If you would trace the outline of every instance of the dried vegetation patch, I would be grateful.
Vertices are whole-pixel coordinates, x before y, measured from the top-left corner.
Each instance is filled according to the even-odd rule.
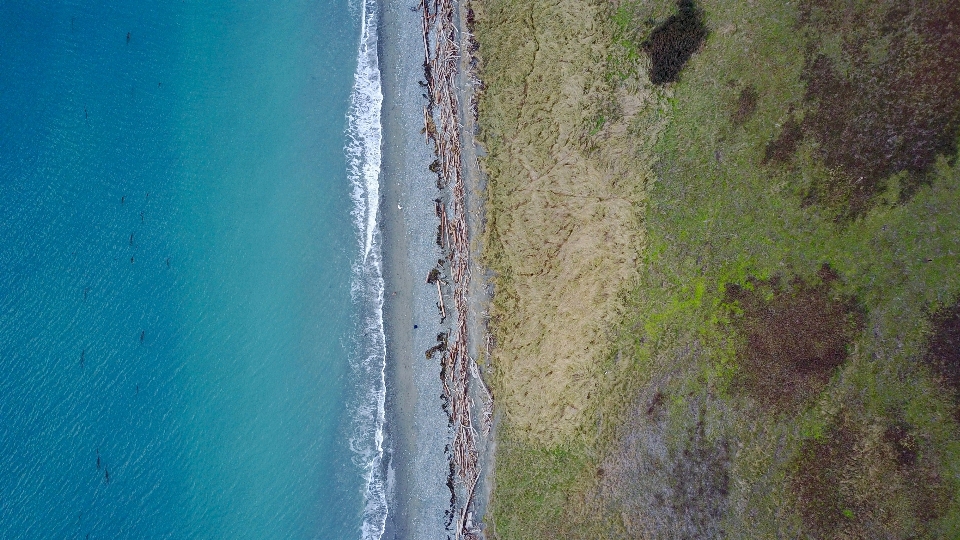
[[[497,342],[494,360],[498,406],[508,424],[530,443],[550,445],[571,434],[596,393],[596,361],[605,353],[611,328],[619,318],[619,295],[633,284],[643,240],[641,221],[647,183],[652,179],[650,140],[655,138],[657,125],[639,123],[642,111],[654,106],[654,96],[640,86],[621,88],[606,78],[606,60],[612,29],[603,19],[605,6],[582,0],[517,2],[502,0],[485,2],[476,15],[486,90],[481,105],[482,140],[488,153],[483,165],[489,176],[485,258],[497,277],[491,320]],[[628,136],[639,131],[643,137]]]
[[[717,407],[718,403],[698,398],[685,403],[674,411],[669,411],[673,398],[663,392],[667,389],[652,388],[633,406],[629,418],[621,428],[618,443],[602,463],[603,477],[599,488],[613,514],[620,517],[625,535],[632,538],[663,539],[721,538],[724,532],[723,519],[728,506],[727,498],[730,488],[731,441],[722,434],[708,432],[708,408]]]
[[[745,390],[765,406],[779,409],[792,407],[815,397],[826,384],[833,373],[847,358],[853,341],[863,327],[863,315],[852,298],[835,295],[830,288],[840,278],[828,265],[824,265],[818,275],[818,283],[794,277],[788,281],[776,276],[768,280],[749,279],[747,286],[727,285],[726,298],[733,310],[732,325],[742,336],[738,354],[740,365],[736,386]]]
[[[922,536],[930,532],[929,525],[944,513],[950,500],[949,486],[942,478],[942,467],[930,443],[908,423],[901,421],[856,422],[840,414],[821,437],[807,439],[801,445],[790,484],[807,530],[818,538],[905,538]]]

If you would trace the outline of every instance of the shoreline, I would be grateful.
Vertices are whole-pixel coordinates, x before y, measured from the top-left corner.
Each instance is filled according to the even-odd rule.
[[[479,161],[485,154],[478,140],[479,128],[478,106],[483,87],[479,71],[479,45],[474,34],[475,16],[471,0],[466,0],[457,4],[456,20],[461,53],[458,77],[459,81],[458,92],[460,111],[462,144],[461,149],[465,207],[471,281],[466,297],[469,330],[467,350],[476,371],[474,379],[481,382],[470,391],[474,403],[483,403],[480,435],[477,446],[480,467],[477,490],[471,502],[481,530],[486,531],[484,519],[492,493],[496,443],[496,419],[493,408],[494,401],[488,371],[492,369],[491,356],[492,338],[489,327],[489,310],[493,295],[492,280],[488,270],[482,263],[483,232],[486,222],[486,208],[485,204],[486,178]]]
[[[479,370],[477,338],[485,327],[482,297],[472,285],[472,274],[484,275],[483,269],[477,266],[479,245],[471,233],[482,227],[479,210],[471,219],[471,211],[479,197],[468,196],[468,191],[479,193],[479,164],[476,157],[475,127],[468,119],[476,121],[476,87],[468,83],[477,80],[475,52],[478,46],[471,33],[473,14],[469,1],[464,4],[450,0],[421,0],[424,81],[419,84],[426,90],[427,103],[423,108],[424,134],[433,144],[435,159],[428,168],[435,173],[439,196],[435,201],[435,212],[440,221],[435,240],[445,256],[431,272],[426,282],[436,284],[442,319],[450,311],[455,319],[448,332],[437,335],[437,344],[426,352],[427,357],[440,356],[443,408],[447,415],[452,442],[445,450],[449,460],[447,484],[451,496],[447,514],[447,528],[456,538],[477,539],[484,537],[482,515],[476,499],[488,495],[485,467],[488,463],[486,450],[492,424],[493,397]],[[452,296],[452,310],[444,310],[444,296]],[[465,20],[471,28],[463,28]]]
[[[485,386],[470,383],[479,374],[474,360],[480,357],[486,334],[486,305],[490,297],[479,261],[479,234],[483,203],[472,114],[465,114],[475,90],[459,61],[454,67],[455,73],[447,82],[463,127],[448,135],[457,139],[462,151],[458,171],[431,172],[431,164],[440,155],[425,129],[425,108],[424,67],[423,4],[415,11],[405,2],[380,2],[380,66],[383,91],[383,165],[381,171],[384,298],[384,319],[387,348],[387,417],[389,513],[383,539],[456,537],[483,535],[479,526],[490,493],[485,468],[491,463],[488,443],[489,427],[480,437],[469,418],[490,418],[488,408],[470,405],[486,402]],[[460,229],[445,231],[444,237],[459,234],[459,248],[437,242],[441,216],[459,217]],[[463,19],[464,5],[449,3],[448,24],[459,25]],[[435,268],[440,270],[441,281],[429,283],[427,278]],[[451,399],[451,386],[465,390]],[[456,34],[462,42],[468,35],[458,28]],[[458,381],[451,380],[455,363]],[[475,286],[466,286],[472,273]],[[441,354],[425,355],[431,349]]]
[[[384,318],[387,348],[387,405],[386,432],[389,451],[388,516],[383,539],[432,539],[446,536],[444,512],[450,496],[446,486],[447,461],[444,450],[450,442],[445,415],[441,407],[439,365],[425,357],[424,352],[436,343],[436,336],[444,331],[436,305],[436,289],[424,282],[426,277],[442,254],[433,241],[438,221],[434,212],[434,199],[438,196],[434,175],[427,169],[434,155],[421,133],[423,100],[417,81],[422,78],[422,51],[420,33],[420,13],[411,11],[405,2],[380,2],[380,69],[384,95],[383,122],[383,165],[381,171],[382,202],[381,229],[384,260]]]

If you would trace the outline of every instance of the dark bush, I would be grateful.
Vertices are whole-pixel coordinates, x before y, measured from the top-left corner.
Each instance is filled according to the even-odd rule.
[[[696,51],[700,48],[708,33],[703,21],[702,11],[696,8],[693,0],[678,0],[679,13],[671,16],[653,31],[650,36],[643,44],[643,50],[647,52],[651,58],[650,79],[653,84],[661,85],[678,80],[680,71]]]
[[[892,453],[898,466],[902,468],[913,466],[917,462],[918,442],[911,432],[911,426],[902,420],[893,423],[888,426],[884,432],[883,437],[883,441],[892,449]]]

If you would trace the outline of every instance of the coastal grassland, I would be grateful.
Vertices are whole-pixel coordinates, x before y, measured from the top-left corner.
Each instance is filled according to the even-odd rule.
[[[482,164],[488,177],[484,262],[496,275],[490,325],[495,338],[492,381],[499,420],[494,495],[488,520],[493,534],[501,538],[540,538],[576,529],[602,531],[605,523],[591,517],[599,497],[587,493],[598,477],[593,413],[601,399],[602,359],[608,354],[618,321],[622,319],[625,294],[635,286],[644,241],[642,223],[648,186],[653,181],[653,147],[665,124],[663,97],[647,82],[636,50],[614,46],[618,30],[605,3],[587,0],[536,1],[496,0],[473,3],[485,88],[480,105],[481,139],[487,154]]]
[[[960,174],[956,158],[960,104],[956,65],[960,10],[950,2],[845,2],[830,0],[727,2],[708,0],[695,3],[707,30],[705,40],[675,74],[658,85],[652,36],[685,8],[669,1],[545,4],[505,0],[485,2],[478,29],[486,88],[480,113],[489,183],[486,258],[496,275],[492,325],[497,340],[494,384],[501,421],[491,521],[496,538],[954,537],[960,534],[960,430],[958,426],[957,307],[960,294]]]
[[[615,324],[622,316],[622,293],[634,284],[643,240],[641,224],[648,182],[652,181],[652,145],[664,122],[656,122],[660,101],[640,84],[622,85],[608,75],[607,60],[614,26],[605,18],[606,6],[591,1],[531,2],[499,0],[477,4],[477,27],[483,61],[484,95],[481,104],[481,138],[488,155],[483,164],[489,178],[484,254],[486,264],[495,272],[496,295],[490,316],[497,341],[495,386],[504,428],[519,440],[547,447],[569,439],[583,421],[583,415],[597,395],[597,369]]]
[[[949,333],[948,316],[960,290],[960,172],[956,166],[955,83],[936,80],[936,74],[956,78],[942,35],[929,22],[951,14],[949,4],[822,2],[700,2],[711,34],[672,87],[669,124],[658,145],[658,179],[650,194],[646,224],[647,249],[614,357],[629,365],[608,383],[636,389],[615,395],[628,399],[610,410],[612,442],[598,449],[606,475],[599,488],[610,515],[620,516],[628,535],[649,538],[694,537],[941,538],[957,536],[960,448],[949,359],[926,360],[932,337]],[[856,19],[869,29],[857,34],[845,31]]]

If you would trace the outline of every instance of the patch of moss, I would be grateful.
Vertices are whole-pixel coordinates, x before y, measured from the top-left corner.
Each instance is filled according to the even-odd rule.
[[[584,524],[591,515],[596,516],[596,508],[585,514],[582,496],[603,472],[599,473],[584,444],[578,442],[552,447],[536,447],[521,439],[511,437],[509,433],[502,433],[498,440],[495,482],[496,489],[491,516],[490,531],[493,538],[524,540],[538,540],[544,538],[575,538],[588,537],[587,533],[592,527],[595,531],[598,524]]]
[[[805,200],[811,187],[838,173],[825,165],[816,139],[804,127],[811,103],[804,102],[808,36],[797,30],[800,15],[795,4],[759,0],[752,5],[703,1],[711,41],[686,68],[678,83],[665,88],[671,120],[658,148],[658,176],[646,215],[647,243],[640,277],[618,346],[629,368],[611,369],[611,379],[644,381],[609,385],[620,397],[620,415],[604,409],[604,418],[628,427],[654,403],[647,381],[670,380],[665,400],[712,402],[718,411],[705,425],[710,441],[729,440],[729,494],[710,499],[727,510],[720,526],[730,538],[817,537],[816,526],[795,501],[800,486],[793,480],[800,449],[846,435],[834,432],[838,410],[857,410],[845,419],[854,458],[836,457],[858,482],[843,490],[832,516],[857,538],[861,531],[888,531],[893,537],[952,537],[960,514],[951,499],[956,487],[951,479],[960,466],[956,425],[916,363],[922,354],[928,307],[953,302],[960,289],[960,170],[942,155],[913,194],[888,205],[870,204],[860,217],[837,226],[838,208]],[[654,436],[625,453],[621,445],[651,428],[626,427],[607,450],[609,456],[634,456],[641,473],[615,493],[657,492],[641,478],[656,477],[658,485],[678,485],[670,455]],[[666,523],[667,507],[653,502],[624,506],[610,489],[609,501],[633,523]],[[733,115],[747,86],[757,90],[756,108],[744,123],[736,125]],[[899,483],[891,495],[877,490],[887,473]],[[897,518],[875,529],[868,525],[890,510]],[[709,507],[690,507],[701,524],[709,521]],[[932,495],[907,488],[922,482],[938,486]],[[681,426],[695,415],[680,411],[670,425]],[[681,448],[681,429],[663,436]],[[917,514],[921,508],[935,508],[928,516]],[[704,472],[698,480],[704,486],[711,476]]]

